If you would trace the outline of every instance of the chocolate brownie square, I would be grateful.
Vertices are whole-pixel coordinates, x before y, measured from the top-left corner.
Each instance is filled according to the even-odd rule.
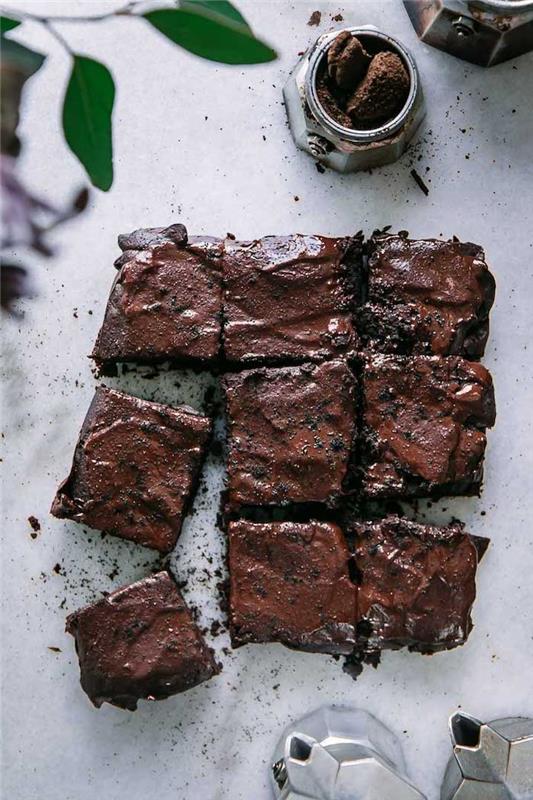
[[[231,641],[234,647],[253,642],[280,642],[289,647],[316,652],[349,654],[355,645],[355,632],[357,589],[350,576],[350,552],[342,532],[336,524],[315,521],[304,523],[282,522],[260,523],[241,520],[229,523],[230,622]]]
[[[119,237],[119,246],[124,252],[115,263],[119,271],[112,287],[103,323],[91,357],[105,371],[107,366],[120,362],[155,363],[170,360],[181,365],[204,366],[216,364],[221,344],[222,284],[222,241],[208,237],[188,237],[184,225],[177,224],[166,228],[141,229]]]
[[[485,429],[495,422],[495,403],[491,375],[481,364],[456,357],[421,356],[409,357],[375,355],[367,359],[363,369],[362,492],[368,497],[393,497],[459,495],[478,494],[481,486],[483,460],[486,443]]]
[[[352,532],[355,536],[355,554],[359,578],[359,623],[358,628],[360,644],[367,653],[388,649],[407,647],[411,650],[429,653],[453,648],[465,643],[472,628],[471,610],[476,594],[475,579],[478,562],[489,540],[467,535],[461,522],[442,527],[413,522],[393,516],[378,521],[355,523]]]
[[[224,265],[224,352],[226,360],[244,366],[293,364],[341,356],[351,357],[357,348],[357,338],[354,326],[354,282],[360,266],[362,247],[361,237],[331,238],[316,236],[293,235],[289,236],[269,236],[253,241],[244,242],[226,241]]]
[[[86,416],[76,448],[70,476],[60,485],[50,513],[61,518],[68,518],[166,553],[173,549],[194,492],[211,431],[211,420],[187,407],[175,408],[144,400],[100,386],[97,390]]]
[[[355,378],[348,366],[341,360],[322,363],[280,368],[263,368],[226,375],[224,379],[228,429],[228,504],[230,509],[246,506],[257,506],[322,503],[332,507],[337,505],[344,492],[355,429]]]
[[[358,329],[364,344],[377,352],[404,354],[462,355],[477,360],[483,355],[489,331],[489,313],[494,300],[495,282],[486,262],[483,249],[476,244],[432,239],[411,240],[403,236],[379,234],[373,236],[369,243],[367,302],[358,312]]]
[[[220,671],[212,650],[206,644],[173,579],[168,572],[163,571],[113,592],[99,601],[76,612],[67,618],[66,630],[74,637],[80,665],[82,688],[97,708],[106,702],[127,710],[135,710],[139,699],[159,700],[187,690],[200,683],[208,680]]]

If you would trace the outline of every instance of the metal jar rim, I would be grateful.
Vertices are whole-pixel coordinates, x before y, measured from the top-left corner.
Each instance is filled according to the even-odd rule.
[[[358,143],[366,143],[386,139],[398,131],[405,123],[415,103],[419,85],[418,71],[413,58],[407,49],[396,39],[380,31],[373,26],[362,26],[358,27],[346,27],[324,33],[316,42],[309,56],[309,67],[305,81],[305,89],[306,99],[311,110],[317,121],[333,135],[348,141]],[[338,123],[335,119],[328,115],[319,100],[316,85],[316,80],[318,69],[323,57],[334,39],[343,31],[347,31],[356,36],[372,37],[381,41],[400,56],[408,71],[410,82],[410,87],[407,99],[401,110],[395,117],[379,127],[365,130],[349,128]]]
[[[526,12],[533,11],[533,0],[464,0],[466,5],[491,13],[503,14],[507,16],[512,16],[519,15]]]

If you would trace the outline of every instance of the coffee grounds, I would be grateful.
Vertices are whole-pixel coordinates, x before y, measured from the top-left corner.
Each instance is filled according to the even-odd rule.
[[[361,42],[347,31],[342,31],[333,41],[317,73],[316,86],[318,99],[325,112],[342,126],[358,130],[367,130],[383,124],[397,115],[405,103],[409,92],[409,76],[402,60],[398,55],[389,51],[381,51],[373,55],[367,53]]]

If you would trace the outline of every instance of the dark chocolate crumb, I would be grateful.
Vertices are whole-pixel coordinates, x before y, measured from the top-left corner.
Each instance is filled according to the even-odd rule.
[[[315,10],[311,15],[309,19],[307,24],[310,26],[317,26],[320,24],[321,20],[321,12],[317,10]]]
[[[28,517],[28,521],[34,532],[38,533],[41,529],[41,526],[39,520],[35,516],[31,515]]]
[[[414,167],[410,172],[411,175],[423,193],[424,193],[427,197],[429,193],[429,189],[426,184]]]

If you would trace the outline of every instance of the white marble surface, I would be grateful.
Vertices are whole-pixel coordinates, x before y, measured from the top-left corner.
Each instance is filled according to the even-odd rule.
[[[4,384],[3,713],[4,797],[13,800],[197,800],[268,800],[267,764],[277,736],[286,722],[323,703],[340,702],[368,708],[403,737],[410,774],[431,800],[435,800],[448,752],[447,716],[459,706],[485,719],[520,712],[533,716],[533,683],[532,380],[531,356],[532,268],[533,105],[524,101],[533,76],[533,55],[484,71],[419,44],[399,1],[358,0],[349,4],[261,2],[238,2],[253,26],[280,49],[279,62],[251,69],[215,67],[176,49],[137,20],[61,26],[72,46],[110,64],[118,83],[115,117],[116,182],[109,194],[94,193],[89,211],[54,236],[60,255],[48,263],[32,258],[39,297],[24,306],[24,319],[4,323]],[[489,437],[485,488],[481,499],[441,501],[427,515],[442,521],[458,515],[474,533],[490,536],[494,542],[480,569],[474,631],[466,647],[430,658],[402,653],[386,655],[378,672],[368,668],[356,683],[331,658],[295,653],[277,646],[249,647],[224,655],[225,634],[213,642],[224,663],[224,673],[208,684],[159,704],[142,703],[134,715],[108,706],[96,711],[80,689],[72,639],[63,632],[65,615],[104,591],[145,575],[157,558],[149,552],[47,515],[56,486],[68,471],[74,443],[95,385],[87,356],[99,326],[112,277],[117,232],[182,220],[192,232],[246,236],[295,231],[340,234],[387,225],[419,235],[457,235],[484,244],[499,285],[486,361],[495,376],[499,421]],[[421,69],[429,110],[416,150],[388,168],[348,177],[318,173],[311,158],[293,148],[281,101],[281,86],[296,57],[339,11],[352,24],[373,23],[400,37],[413,52]],[[45,66],[27,88],[21,133],[26,143],[21,165],[27,183],[50,200],[63,200],[84,177],[59,133],[60,98],[67,74],[67,57],[42,27],[28,24],[17,38],[50,54]],[[179,576],[189,577],[187,596],[200,604],[204,624],[219,617],[214,570],[222,561],[222,534],[216,527],[217,494],[222,482],[221,464],[212,458],[204,475],[210,493],[199,498],[172,562]],[[113,382],[145,397],[172,402],[200,402],[202,391],[197,378],[168,374],[150,381],[135,375]],[[45,12],[95,12],[112,7],[113,2],[13,0],[12,5]],[[412,159],[431,187],[427,199],[409,176]],[[324,13],[320,29],[305,24],[315,7]],[[38,516],[43,530],[33,541],[27,516]]]

